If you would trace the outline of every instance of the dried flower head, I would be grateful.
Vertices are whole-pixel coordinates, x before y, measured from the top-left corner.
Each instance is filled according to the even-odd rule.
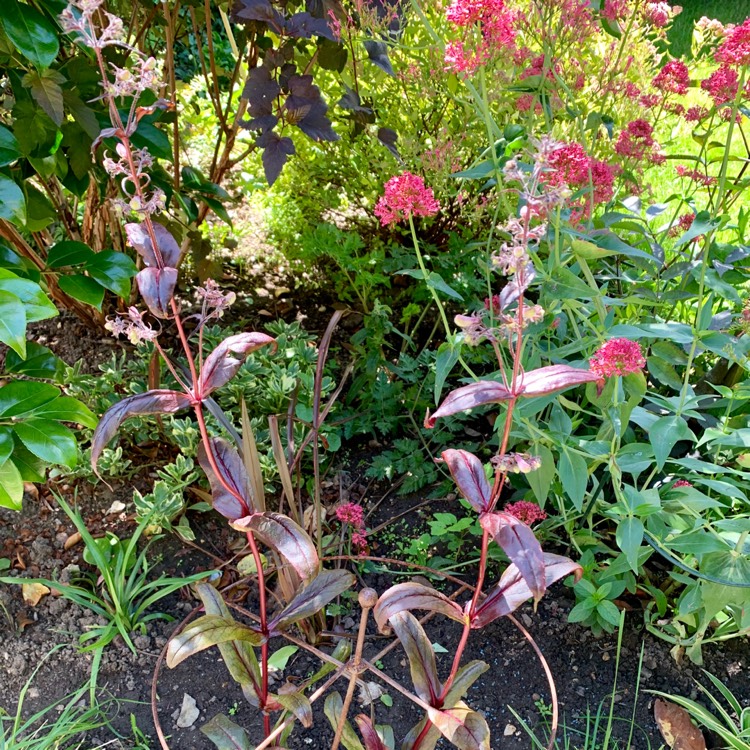
[[[138,345],[150,341],[154,341],[158,336],[159,332],[146,324],[143,320],[142,315],[135,306],[128,309],[128,317],[124,318],[117,316],[106,321],[104,328],[108,330],[116,337],[124,335],[130,340],[133,345]]]
[[[591,371],[603,377],[622,376],[643,371],[646,362],[639,344],[624,338],[615,338],[608,341],[596,351],[589,361]]]
[[[500,471],[506,473],[518,473],[527,474],[533,471],[538,470],[541,466],[541,457],[535,456],[528,453],[509,453],[502,455],[493,457],[490,462]]]
[[[440,210],[440,206],[434,196],[432,189],[426,186],[422,177],[413,174],[407,171],[388,180],[384,188],[384,194],[378,202],[375,208],[375,213],[380,219],[383,226],[393,225],[414,216],[428,217],[434,215]]]

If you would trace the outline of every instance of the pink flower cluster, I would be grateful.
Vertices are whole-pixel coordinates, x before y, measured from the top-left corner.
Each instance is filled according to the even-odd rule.
[[[383,226],[394,225],[415,216],[428,217],[434,215],[440,210],[440,206],[434,196],[432,189],[426,186],[422,177],[413,174],[407,171],[388,180],[384,187],[384,194],[377,203],[374,212],[380,219]]]
[[[676,172],[680,177],[684,177],[701,184],[705,186],[709,186],[714,184],[717,182],[717,178],[713,176],[709,176],[702,173],[696,169],[689,169],[683,165],[678,165],[674,168]]]
[[[552,171],[547,176],[547,181],[551,184],[565,184],[572,188],[579,188],[593,187],[594,203],[606,203],[612,198],[615,175],[615,170],[605,162],[590,157],[581,144],[573,142],[564,145],[553,152],[550,157],[549,162]]]
[[[615,147],[615,151],[618,155],[640,161],[646,158],[656,164],[663,163],[665,157],[661,152],[658,144],[653,137],[653,127],[642,118],[631,122],[620,132]]]
[[[743,66],[750,65],[750,18],[747,18],[743,23],[731,29],[726,35],[715,54],[715,59],[719,62],[739,67]]]
[[[364,510],[361,505],[354,503],[346,503],[336,507],[336,518],[343,524],[349,524],[352,528],[352,534],[351,538],[352,546],[361,554],[365,553],[367,546],[366,531],[364,521]]]
[[[509,504],[504,507],[504,512],[509,514],[528,526],[538,521],[541,521],[547,518],[547,513],[534,503],[526,501],[520,501]]]
[[[666,2],[647,2],[643,7],[641,11],[643,18],[655,27],[659,28],[663,28],[668,25],[671,20],[683,10],[680,6],[673,6]]]
[[[452,0],[446,14],[447,20],[463,31],[462,40],[447,43],[445,51],[445,62],[448,69],[458,73],[472,74],[481,66],[487,64],[500,52],[514,47],[516,32],[515,26],[517,18],[516,12],[506,7],[504,0]],[[481,40],[477,41],[473,37],[473,32],[478,25],[481,33]]]
[[[673,488],[688,487],[693,487],[694,485],[690,482],[686,480],[680,479],[674,482],[673,487]]]
[[[683,95],[687,92],[690,82],[690,77],[687,65],[683,61],[675,60],[667,63],[653,79],[652,85],[665,93],[672,93]]]
[[[713,100],[716,106],[720,106],[732,103],[737,93],[739,82],[738,72],[725,63],[715,71],[706,79],[701,82],[701,88],[708,93]]]
[[[623,338],[615,338],[608,341],[593,354],[589,362],[591,371],[599,375],[603,378],[607,377],[622,376],[642,371],[646,364],[640,345],[636,342]]]

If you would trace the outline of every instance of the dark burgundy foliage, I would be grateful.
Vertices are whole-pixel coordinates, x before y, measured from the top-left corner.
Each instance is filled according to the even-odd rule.
[[[288,137],[281,137],[272,131],[267,131],[256,139],[256,143],[259,147],[263,148],[262,161],[265,176],[269,186],[273,185],[280,174],[289,157],[295,154],[296,150],[292,139]]]
[[[447,416],[479,406],[494,403],[498,403],[510,399],[512,394],[506,386],[496,381],[479,381],[451,391],[434,414],[426,416],[425,427],[432,428],[438,418]]]
[[[91,466],[96,474],[98,459],[102,451],[117,432],[121,424],[130,417],[153,414],[174,413],[191,406],[191,398],[184,393],[168,390],[152,390],[125,398],[110,408],[102,417],[94,433],[91,443]]]
[[[256,510],[253,502],[250,481],[242,459],[237,450],[223,438],[211,438],[210,447],[219,475],[218,477],[209,459],[206,447],[201,441],[198,448],[197,458],[209,481],[212,494],[212,504],[215,510],[228,519],[235,520],[246,515],[252,510]]]
[[[168,318],[170,309],[170,301],[174,293],[177,282],[178,272],[176,268],[171,267],[159,268],[149,267],[143,269],[136,275],[136,279],[140,293],[152,314],[160,318]]]
[[[536,270],[531,262],[526,267],[523,276],[523,281],[519,282],[519,275],[515,274],[502,290],[498,296],[499,310],[503,311],[511,304],[518,299],[521,294],[524,293],[530,284],[536,276]]]
[[[391,626],[399,639],[409,660],[412,680],[416,693],[422,700],[431,705],[435,705],[442,691],[442,685],[438,677],[434,650],[431,642],[419,622],[410,612],[404,611],[391,616],[389,620]]]
[[[370,60],[373,63],[391,77],[395,77],[395,73],[393,69],[387,52],[388,48],[385,42],[376,40],[368,40],[364,42],[364,46]]]
[[[355,721],[359,729],[365,750],[388,750],[387,746],[383,743],[373,725],[370,717],[364,714],[359,714],[355,717]]]
[[[400,154],[396,146],[398,139],[398,134],[393,129],[382,127],[378,129],[377,137],[379,141],[389,150],[400,163],[402,162]]]
[[[480,460],[472,454],[463,450],[448,449],[442,453],[442,458],[446,463],[459,490],[464,497],[478,513],[483,513],[490,510],[491,488],[485,475],[483,466]]]
[[[142,258],[146,266],[151,267],[165,266],[177,268],[179,264],[181,255],[180,247],[171,233],[164,227],[156,222],[152,222],[153,231],[161,257],[162,263],[157,262],[150,233],[144,223],[129,223],[125,224],[126,235],[130,243]]]
[[[407,582],[393,586],[381,595],[373,613],[380,630],[384,630],[390,617],[400,612],[414,610],[425,610],[440,613],[459,622],[464,622],[465,616],[460,606],[438,591],[422,584],[415,582]]]
[[[250,353],[264,346],[271,345],[276,346],[274,339],[268,335],[257,332],[248,332],[228,337],[217,346],[206,359],[200,373],[197,392],[203,397],[225,384],[235,375],[246,358]]]

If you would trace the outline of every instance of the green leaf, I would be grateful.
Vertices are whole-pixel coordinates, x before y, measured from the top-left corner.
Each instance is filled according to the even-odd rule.
[[[222,714],[218,714],[203,725],[200,730],[208,739],[212,741],[218,750],[253,750],[254,745],[251,742],[245,730],[233,722],[228,718]]]
[[[12,432],[10,428],[6,426],[0,426],[0,465],[1,465],[10,458],[14,448],[14,441]]]
[[[48,68],[55,59],[59,50],[58,36],[55,28],[45,16],[37,10],[29,5],[20,3],[16,0],[3,0],[3,6],[0,21],[6,34],[13,45],[29,60],[38,68]]]
[[[33,98],[58,127],[63,123],[64,114],[63,92],[60,84],[64,83],[67,79],[56,70],[46,69],[41,71],[33,71],[26,74],[22,80],[24,87],[29,89]]]
[[[559,458],[558,471],[564,490],[572,501],[576,509],[581,512],[588,482],[588,468],[586,460],[577,453],[573,453],[563,446]]]
[[[13,425],[14,431],[29,451],[46,462],[54,464],[62,464],[70,468],[76,465],[78,458],[77,444],[74,435],[70,429],[60,423],[47,419],[32,418]]]
[[[20,299],[15,295],[9,292],[0,290],[0,341],[7,345],[21,357],[26,357],[26,312]]]
[[[620,619],[620,611],[614,603],[608,600],[602,600],[596,607],[597,614],[606,622],[616,627],[619,625]]]
[[[426,280],[427,286],[443,293],[452,298],[462,301],[464,297],[446,283],[439,274],[435,272],[431,272]]]
[[[637,574],[639,569],[638,562],[638,557],[639,551],[643,538],[644,529],[642,521],[638,518],[632,517],[627,517],[620,521],[617,527],[616,534],[616,541],[619,547],[625,555],[632,570]]]
[[[21,189],[13,180],[0,173],[0,218],[5,219],[15,224],[25,224],[26,220],[26,209],[25,198]]]
[[[678,441],[683,440],[696,441],[696,437],[682,416],[670,415],[657,419],[652,425],[648,433],[651,444],[653,448],[657,469],[662,469],[672,449]]]
[[[664,383],[675,390],[679,390],[682,386],[682,382],[673,366],[668,362],[657,356],[653,355],[647,358],[648,369],[655,382]]]
[[[22,507],[23,491],[23,481],[18,469],[12,461],[6,460],[0,467],[0,507],[4,507],[13,510],[20,511]]]
[[[98,419],[88,407],[76,399],[68,396],[61,396],[37,409],[34,413],[34,417],[79,424],[92,429],[96,427]]]
[[[66,240],[55,244],[48,252],[47,261],[47,265],[51,268],[59,268],[87,263],[91,261],[95,258],[96,254],[89,246],[82,242]]]
[[[61,290],[73,298],[100,309],[104,298],[105,289],[98,281],[91,277],[80,274],[73,274],[58,277],[58,285]]]
[[[18,142],[12,131],[3,126],[0,126],[0,167],[8,165],[20,158],[22,155],[20,151]]]
[[[57,214],[49,198],[31,183],[27,181],[23,187],[25,192],[26,208],[26,229],[31,232],[37,232],[46,228],[57,219]]]
[[[442,389],[445,381],[455,365],[458,361],[460,348],[451,342],[443,342],[438,349],[435,365],[435,383],[434,392],[435,404],[439,403]]]
[[[20,380],[16,380],[0,389],[0,417],[6,419],[30,414],[57,398],[60,394],[59,389],[50,384]]]
[[[575,605],[568,615],[568,621],[572,623],[585,621],[593,612],[596,608],[597,604],[595,600],[588,598]]]
[[[270,668],[280,671],[283,671],[286,667],[289,660],[299,649],[295,646],[283,646],[277,650],[269,657],[268,662]]]
[[[231,641],[246,641],[255,646],[260,646],[265,640],[263,636],[256,631],[229,618],[217,615],[205,615],[194,622],[178,635],[170,640],[167,652],[166,663],[172,669],[190,656],[212,646]]]
[[[30,340],[26,344],[26,357],[22,358],[16,352],[11,350],[6,353],[5,369],[7,373],[22,374],[32,378],[58,380],[64,367],[62,360],[52,353],[50,349]],[[0,295],[5,293],[0,291]]]
[[[47,466],[43,461],[26,449],[24,445],[16,440],[12,458],[13,463],[15,464],[24,482],[41,482],[45,481],[45,475]]]
[[[526,477],[538,503],[543,506],[547,498],[555,473],[555,464],[554,457],[550,449],[543,445],[535,445],[533,453],[541,458],[542,463],[538,470],[530,473]]]
[[[47,319],[59,315],[58,311],[37,283],[19,277],[10,271],[0,268],[0,290],[9,292],[17,296],[25,306],[27,323]]]
[[[86,263],[85,267],[91,276],[103,286],[124,299],[129,298],[131,285],[130,280],[137,272],[137,267],[129,257],[123,253],[111,250],[95,253],[95,257]]]

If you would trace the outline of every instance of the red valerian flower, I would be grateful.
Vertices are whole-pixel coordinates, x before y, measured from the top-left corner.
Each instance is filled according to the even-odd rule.
[[[715,53],[715,59],[719,62],[737,66],[744,66],[750,64],[750,18],[747,18],[742,24],[731,29]]]
[[[504,507],[504,512],[509,514],[528,526],[535,522],[547,519],[547,513],[534,503],[526,501],[520,501],[509,504]]]
[[[639,344],[624,338],[616,338],[608,341],[594,353],[589,362],[591,371],[603,377],[611,377],[619,375],[626,375],[642,371],[645,366],[646,362]]]
[[[687,66],[683,61],[675,60],[667,63],[653,79],[652,84],[654,87],[666,93],[672,93],[683,95],[687,92],[690,82],[689,70]]]
[[[725,64],[720,67],[708,78],[701,82],[701,88],[707,92],[714,101],[715,106],[725,105],[732,102],[736,96],[739,83],[738,75],[736,71]]]
[[[343,523],[348,523],[357,528],[360,528],[364,526],[364,510],[361,505],[353,503],[346,503],[336,508],[336,515],[338,520]]]
[[[434,196],[432,189],[426,186],[422,177],[413,174],[407,171],[388,180],[384,188],[384,194],[377,203],[374,213],[380,218],[382,226],[389,226],[408,219],[412,216],[428,217],[434,215],[440,210],[440,206]]]
[[[673,488],[688,487],[693,487],[694,485],[688,481],[683,479],[679,479],[673,483]]]

